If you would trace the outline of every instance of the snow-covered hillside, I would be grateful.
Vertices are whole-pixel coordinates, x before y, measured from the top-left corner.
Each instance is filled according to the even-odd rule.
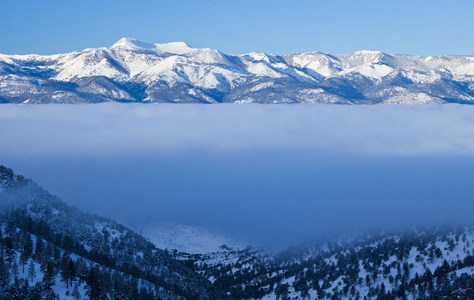
[[[15,174],[12,170],[0,165],[0,299],[226,299],[227,295],[215,289],[209,282],[183,263],[173,258],[166,251],[158,249],[148,240],[122,225],[111,220],[88,214],[70,206],[36,185],[33,181]]]
[[[87,214],[69,206],[21,175],[15,175],[11,169],[0,166],[0,299],[78,299],[78,295],[89,299],[348,299],[474,299],[474,227],[455,225],[417,228],[357,236],[328,238],[306,243],[277,252],[264,251],[250,247],[221,247],[215,251],[218,244],[229,240],[192,226],[144,224],[135,228],[148,233],[157,245],[165,246],[169,251],[160,249],[142,236],[111,220]],[[191,251],[170,251],[175,245]]]
[[[46,56],[34,55],[0,55],[0,103],[84,103],[109,101],[130,102],[154,102],[205,103],[234,102],[283,103],[310,102],[356,104],[396,103],[470,103],[474,101],[474,56],[454,56],[422,57],[406,55],[395,55],[374,51],[362,51],[342,55],[316,52],[275,55],[254,52],[242,55],[229,55],[210,48],[196,49],[182,42],[159,44],[149,44],[130,38],[123,38],[110,47],[87,49],[70,53]]]
[[[241,250],[246,248],[250,244],[238,239],[233,239],[198,226],[173,223],[162,223],[145,222],[141,223],[136,223],[129,226],[141,235],[147,238],[160,249],[176,250],[180,252],[184,252],[190,254],[203,254],[226,251],[231,249],[236,250]]]
[[[416,229],[365,236],[355,239],[331,239],[303,245],[274,254],[248,248],[244,250],[225,253],[215,253],[192,257],[197,270],[218,287],[239,299],[470,299],[474,298],[474,231],[472,227],[449,226],[447,227]]]

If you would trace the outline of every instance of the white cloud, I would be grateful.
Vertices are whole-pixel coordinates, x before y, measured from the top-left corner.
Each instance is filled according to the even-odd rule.
[[[48,105],[26,106],[4,105],[0,107],[0,153],[25,155],[69,153],[88,154],[161,152],[204,150],[212,152],[293,151],[307,151],[324,154],[393,155],[474,154],[474,107],[459,105],[369,106],[291,105],[234,105],[179,105],[100,104],[96,105]]]

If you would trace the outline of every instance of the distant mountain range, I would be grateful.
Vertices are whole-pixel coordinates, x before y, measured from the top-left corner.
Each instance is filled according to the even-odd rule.
[[[0,55],[0,103],[87,103],[110,102],[217,103],[326,103],[349,104],[469,103],[474,103],[474,56],[449,56],[423,57],[408,55],[395,55],[372,51],[361,51],[349,54],[331,54],[319,52],[297,53],[282,55],[274,55],[256,52],[240,55],[229,55],[210,48],[195,49],[182,42],[162,44],[147,44],[131,38],[123,38],[110,47],[87,49],[70,53],[46,56],[36,55]]]

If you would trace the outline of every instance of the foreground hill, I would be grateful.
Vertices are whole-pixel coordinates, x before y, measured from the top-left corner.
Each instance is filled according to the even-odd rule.
[[[229,55],[210,48],[200,49],[192,48],[184,43],[148,44],[129,38],[123,38],[109,48],[87,49],[70,53],[46,56],[34,55],[0,55],[0,103],[91,103],[113,101],[123,102],[216,103],[230,102],[285,103],[310,102],[350,104],[407,103],[474,103],[474,56],[452,56],[422,57],[407,55],[395,55],[372,51],[362,51],[341,55],[316,52],[275,55],[256,52],[242,55]]]
[[[0,166],[0,299],[88,299],[347,299],[474,299],[474,226],[438,226],[434,228],[422,227],[347,238],[328,238],[315,242],[309,242],[275,253],[248,247],[244,249],[230,245],[209,248],[218,250],[206,253],[203,247],[189,247],[199,249],[196,253],[160,250],[147,239],[114,221],[84,213],[66,204],[21,175],[15,175],[11,169]],[[187,233],[196,231],[186,226],[186,230],[172,230],[177,235],[185,231],[184,238],[176,237],[169,243],[183,246]],[[160,235],[161,227],[150,227],[145,233],[154,237],[156,242],[163,244]],[[220,236],[213,242],[210,234],[201,234],[209,245],[223,240]]]
[[[276,254],[250,248],[243,250],[226,249],[215,253],[203,254],[192,254],[178,253],[175,257],[194,261],[196,270],[208,278],[217,287],[240,299],[434,299],[474,299],[474,228],[450,226],[446,227],[417,229],[380,234],[352,239],[328,239],[321,242],[309,243],[288,249]]]
[[[11,169],[0,166],[0,244],[1,248],[0,263],[0,299],[56,299],[58,293],[60,299],[78,299],[82,296],[91,299],[226,299],[226,295],[213,288],[212,284],[183,263],[174,259],[165,251],[158,249],[146,239],[127,228],[113,221],[93,215],[89,215],[69,206],[38,186],[33,182],[19,175],[15,175]]]

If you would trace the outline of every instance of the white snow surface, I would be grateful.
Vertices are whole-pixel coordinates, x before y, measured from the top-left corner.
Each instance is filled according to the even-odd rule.
[[[102,76],[120,82],[133,82],[150,84],[164,82],[170,86],[180,82],[204,89],[213,89],[221,87],[233,87],[253,76],[273,80],[283,78],[291,78],[301,82],[316,83],[332,77],[361,75],[374,82],[380,82],[383,78],[395,73],[415,83],[424,84],[442,82],[442,78],[474,82],[474,56],[452,56],[422,57],[410,55],[393,55],[375,51],[360,51],[348,54],[331,54],[319,52],[299,53],[283,55],[273,55],[255,52],[242,55],[228,55],[207,47],[202,49],[193,48],[183,42],[176,42],[157,44],[145,43],[132,38],[122,38],[110,47],[87,49],[64,54],[46,56],[36,55],[0,55],[0,73],[4,74],[43,69],[54,72],[52,79],[60,81],[73,81],[83,77]],[[453,99],[474,100],[470,95],[453,95]],[[405,99],[411,95],[395,95],[389,102],[397,102],[399,97]],[[127,99],[127,95],[117,95],[121,98]],[[7,80],[16,80],[14,77]]]
[[[185,42],[174,42],[158,44],[150,44],[139,41],[133,38],[124,37],[111,46],[112,49],[117,49],[119,48],[129,50],[148,50],[160,53],[164,53],[183,54],[197,49],[189,47]]]
[[[143,222],[131,224],[130,227],[143,236],[147,238],[160,249],[177,250],[177,251],[192,254],[204,254],[224,251],[230,248],[234,250],[239,250],[243,249],[248,245],[242,240],[225,236],[198,226],[174,223]]]

